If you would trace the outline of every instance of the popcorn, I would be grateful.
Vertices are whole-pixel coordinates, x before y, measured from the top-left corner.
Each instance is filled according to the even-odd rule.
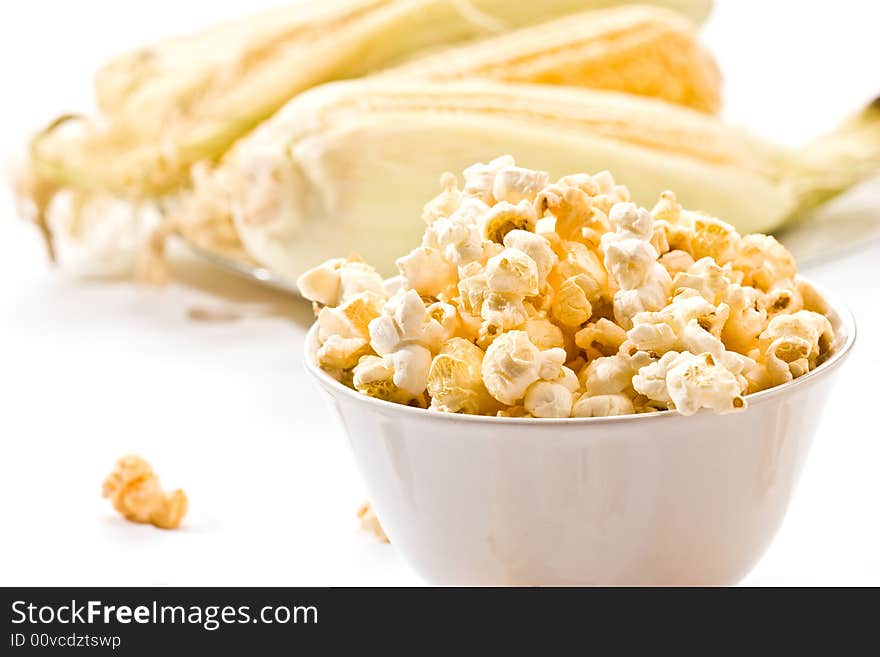
[[[451,214],[437,217],[431,223],[425,233],[423,240],[423,246],[441,250],[448,263],[459,267],[481,259],[486,249],[478,221],[490,208],[487,204],[472,197],[465,197]]]
[[[591,318],[593,311],[589,296],[594,296],[597,288],[595,281],[583,274],[579,274],[564,281],[553,297],[551,308],[551,313],[554,319],[567,328],[572,328],[581,326]]]
[[[328,261],[302,274],[297,281],[297,286],[303,296],[321,305],[333,307],[342,304],[359,293],[368,291],[384,296],[383,280],[375,270],[355,256],[346,259],[339,258]]]
[[[622,394],[610,394],[593,396],[583,395],[573,404],[571,417],[602,417],[631,414],[635,413],[634,406],[630,398]]]
[[[361,505],[356,514],[360,522],[361,529],[373,535],[382,543],[388,544],[390,541],[384,531],[370,502],[366,502]]]
[[[497,172],[493,181],[492,194],[497,201],[504,201],[514,204],[524,201],[532,203],[539,192],[546,187],[549,182],[549,173],[541,171],[535,171],[515,166],[506,166]]]
[[[512,248],[507,248],[499,254],[488,261],[486,268],[487,286],[491,292],[518,296],[522,297],[538,295],[539,290],[539,277],[537,265],[533,259],[518,249]]]
[[[546,381],[539,381],[532,384],[527,391],[524,399],[523,406],[533,417],[544,418],[566,418],[570,416],[573,402],[572,392],[563,384]]]
[[[466,195],[475,197],[488,204],[493,204],[495,200],[493,194],[495,178],[501,170],[516,166],[513,157],[506,155],[495,159],[488,164],[477,163],[467,168],[463,171],[465,186],[463,191]]]
[[[390,299],[383,308],[382,315],[372,320],[369,325],[370,344],[378,355],[385,357],[386,361],[393,369],[393,382],[401,389],[413,395],[418,395],[426,390],[428,373],[432,359],[432,352],[438,349],[444,333],[443,328],[436,320],[428,317],[424,304],[416,291],[409,290]]]
[[[541,351],[531,341],[525,331],[509,331],[496,338],[486,351],[482,365],[482,373],[484,384],[491,395],[499,401],[509,406],[515,405],[523,399],[529,387],[539,379],[550,380],[558,377],[566,358],[565,350],[557,348]]]
[[[481,371],[484,353],[481,349],[466,339],[460,338],[452,338],[444,344],[432,362],[428,377],[427,391],[431,399],[430,408],[438,411],[454,413],[483,414],[497,408],[498,404],[492,399],[483,383]]]
[[[733,267],[743,273],[743,284],[753,286],[763,291],[767,292],[780,285],[780,281],[792,287],[797,271],[795,261],[791,253],[772,236],[754,234],[746,236],[740,240],[737,251],[733,260]]]
[[[687,252],[679,249],[669,250],[667,242],[667,247],[659,259],[660,264],[664,267],[671,276],[687,271],[695,262],[692,256]],[[657,252],[661,252],[660,248]]]
[[[527,255],[535,263],[537,270],[539,291],[544,289],[549,274],[557,262],[558,258],[551,247],[547,239],[534,233],[517,229],[509,232],[504,236],[503,245],[509,249],[516,249]]]
[[[488,210],[482,217],[479,225],[483,238],[493,242],[502,243],[505,236],[512,230],[523,230],[533,232],[538,218],[534,208],[528,201],[524,200],[515,205],[504,201],[498,203]]]
[[[640,369],[652,363],[653,359],[649,354],[643,351],[626,349],[624,344],[616,355],[598,358],[590,362],[583,371],[582,378],[587,394],[591,396],[600,395],[620,394],[632,389],[633,378]]]
[[[682,250],[688,253],[696,260],[709,256],[720,266],[732,261],[739,250],[740,236],[731,225],[707,215],[683,209],[672,192],[667,191],[662,194],[660,199],[652,210],[651,215],[665,234],[665,240],[672,250]]]
[[[546,317],[534,317],[527,320],[524,327],[532,343],[542,351],[553,348],[565,348],[565,338],[562,330]]]
[[[188,509],[188,500],[186,494],[179,489],[166,494],[161,488],[158,477],[147,462],[139,456],[129,455],[119,459],[114,470],[105,480],[102,487],[102,497],[110,499],[115,509],[128,520],[139,523],[149,523],[161,529],[174,529],[179,526]]]
[[[610,217],[617,230],[602,235],[601,246],[605,256],[605,266],[619,289],[614,295],[614,313],[616,321],[625,328],[632,327],[632,319],[638,312],[658,310],[665,306],[670,293],[671,281],[669,274],[657,260],[659,255],[650,241],[653,229],[653,220],[648,212],[630,203],[619,203],[612,207]]]
[[[744,386],[735,374],[717,362],[711,354],[703,353],[698,355],[687,352],[668,352],[658,361],[642,368],[633,378],[633,386],[636,391],[652,400],[665,403],[684,415],[692,415],[702,408],[708,408],[718,413],[727,413],[744,408],[747,404],[743,398]]]
[[[596,322],[590,323],[575,334],[576,345],[583,350],[588,358],[593,359],[616,354],[627,338],[627,334],[625,330],[616,324],[605,318],[601,318]]]
[[[306,273],[299,282],[304,295],[316,303],[318,348],[316,358],[321,367],[366,396],[443,412],[537,418],[600,417],[673,409],[688,416],[702,409],[729,412],[746,408],[745,394],[790,381],[818,366],[831,351],[834,337],[825,302],[817,291],[797,278],[792,255],[771,236],[739,235],[733,227],[716,218],[682,208],[672,192],[665,192],[650,212],[629,202],[629,192],[608,173],[568,175],[551,184],[547,173],[518,167],[509,155],[466,169],[462,190],[453,174],[441,177],[442,192],[424,207],[426,228],[421,244],[397,261],[400,275],[384,281],[357,257],[333,260]]]
[[[370,350],[368,324],[380,315],[385,298],[373,292],[365,291],[358,294],[338,307],[326,306],[319,311],[317,319],[318,327],[318,336],[321,344],[316,355],[318,364],[325,369],[334,370],[342,370],[354,367],[361,356],[366,355]]]
[[[383,358],[372,355],[368,355],[361,358],[353,370],[352,384],[354,388],[365,395],[386,401],[408,405],[425,406],[423,395],[414,395],[398,387],[394,380],[394,368]]]
[[[456,266],[448,261],[439,250],[426,247],[418,247],[405,256],[395,261],[401,274],[407,282],[409,288],[425,296],[436,297],[456,286],[458,279]]]

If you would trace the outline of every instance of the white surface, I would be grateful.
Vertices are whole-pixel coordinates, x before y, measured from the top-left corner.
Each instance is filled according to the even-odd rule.
[[[126,283],[90,284],[73,281],[46,266],[39,238],[31,227],[16,221],[5,189],[0,196],[0,501],[4,522],[0,552],[0,584],[221,585],[419,584],[392,549],[358,532],[354,513],[363,492],[344,438],[302,370],[300,345],[311,312],[304,304],[190,267],[169,289],[153,290]],[[843,372],[824,416],[800,486],[779,536],[745,584],[880,584],[880,479],[876,472],[880,451],[874,405],[879,358],[874,343],[880,336],[880,244],[858,254],[805,272],[854,307],[861,339]],[[826,4],[722,0],[705,33],[726,74],[729,118],[784,141],[796,142],[831,126],[836,119],[880,91],[870,64],[880,59],[875,3],[839,0],[830,13]],[[88,108],[90,72],[107,56],[130,45],[245,11],[244,2],[134,2],[34,0],[27,3],[4,3],[0,9],[0,65],[6,90],[0,126],[0,154],[4,159],[29,131],[64,110]],[[168,486],[183,486],[192,498],[186,529],[170,533],[123,522],[99,496],[100,482],[118,456],[130,450],[149,457]],[[237,309],[243,319],[225,324],[189,321],[188,308]],[[862,210],[880,206],[877,186],[861,194]]]

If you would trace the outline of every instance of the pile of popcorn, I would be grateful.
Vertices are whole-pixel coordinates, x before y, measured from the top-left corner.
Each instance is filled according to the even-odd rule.
[[[629,202],[629,192],[607,173],[569,175],[551,184],[547,173],[518,167],[509,155],[465,169],[463,189],[449,172],[440,179],[444,190],[424,207],[426,229],[421,246],[397,261],[400,275],[386,280],[358,257],[331,260],[303,274],[298,288],[316,307],[318,329],[317,364],[345,384],[378,399],[450,413],[546,418],[611,416],[673,409],[688,416],[705,407],[722,414],[745,408],[744,395],[791,381],[816,367],[829,355],[834,337],[824,301],[812,287],[796,278],[796,265],[790,253],[770,235],[739,235],[730,224],[681,207],[672,192],[663,193],[651,212]]]

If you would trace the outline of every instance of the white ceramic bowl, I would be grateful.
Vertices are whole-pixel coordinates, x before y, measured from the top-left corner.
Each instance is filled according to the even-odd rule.
[[[306,364],[341,419],[378,516],[394,547],[425,580],[439,584],[488,585],[641,585],[734,584],[744,577],[760,558],[779,528],[806,458],[822,410],[838,368],[850,351],[856,334],[851,314],[832,304],[837,341],[833,355],[817,369],[791,383],[749,396],[747,411],[721,416],[705,410],[688,418],[671,411],[611,418],[547,419],[502,418],[445,414],[375,400],[343,386],[315,365],[316,327],[307,334]]]

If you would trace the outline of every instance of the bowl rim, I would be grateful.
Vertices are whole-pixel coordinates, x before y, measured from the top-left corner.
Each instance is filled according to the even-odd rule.
[[[344,385],[318,366],[314,358],[317,348],[317,322],[313,322],[304,339],[304,364],[307,371],[331,394],[340,394],[357,403],[391,412],[449,422],[462,422],[483,423],[490,425],[506,424],[547,426],[560,424],[568,426],[650,421],[664,419],[689,417],[672,410],[615,416],[580,418],[539,418],[505,417],[451,413],[414,407],[370,397]],[[828,296],[824,288],[799,275],[798,280],[807,283],[815,289],[828,306],[829,311],[827,315],[832,322],[836,319],[835,333],[843,332],[843,340],[829,358],[813,370],[804,375],[784,384],[746,395],[747,407],[742,413],[748,413],[752,406],[770,401],[800,386],[807,385],[831,373],[848,357],[856,340],[857,330],[854,316],[847,306]],[[740,412],[726,414],[735,418]],[[698,413],[712,412],[707,409],[701,409]]]

